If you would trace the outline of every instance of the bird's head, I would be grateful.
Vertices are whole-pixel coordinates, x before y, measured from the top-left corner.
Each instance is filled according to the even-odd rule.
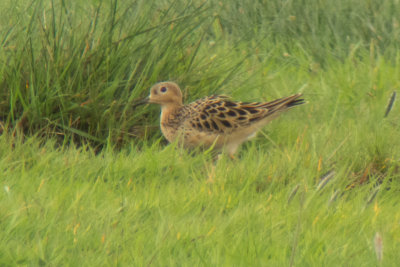
[[[161,82],[152,86],[150,90],[150,95],[146,98],[138,102],[135,106],[148,103],[153,103],[158,104],[165,107],[168,106],[182,106],[182,95],[181,91],[179,87],[176,83],[172,82]]]

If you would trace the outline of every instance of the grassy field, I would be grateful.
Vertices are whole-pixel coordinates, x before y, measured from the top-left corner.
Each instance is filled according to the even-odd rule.
[[[396,1],[294,1],[135,1],[98,0],[88,1],[5,1],[0,2],[0,182],[0,266],[331,266],[396,266],[400,260],[400,108],[397,102],[388,110],[389,100],[400,86],[400,3]],[[215,163],[213,153],[181,150],[175,144],[167,145],[158,128],[159,107],[153,106],[131,107],[138,98],[146,96],[151,85],[162,80],[173,80],[182,85],[186,102],[211,93],[227,94],[244,101],[271,100],[301,91],[308,103],[286,113],[266,127],[254,140],[245,144],[239,151],[236,160],[223,157]]]

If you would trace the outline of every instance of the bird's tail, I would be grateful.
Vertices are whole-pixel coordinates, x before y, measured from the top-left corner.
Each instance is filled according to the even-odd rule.
[[[278,111],[283,111],[298,105],[304,104],[305,103],[304,99],[300,98],[303,94],[299,93],[288,97],[277,99],[273,101],[264,103],[261,106],[269,110],[269,113],[274,113]]]

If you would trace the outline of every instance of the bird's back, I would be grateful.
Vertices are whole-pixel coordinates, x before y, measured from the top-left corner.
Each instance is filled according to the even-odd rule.
[[[180,135],[185,146],[192,147],[201,145],[208,146],[214,145],[217,149],[229,143],[240,143],[246,140],[262,127],[282,112],[294,106],[302,104],[304,101],[300,99],[301,93],[269,102],[237,102],[231,101],[227,96],[211,96],[203,98],[182,107],[169,115],[168,123],[164,123],[163,132],[169,141],[174,140]]]

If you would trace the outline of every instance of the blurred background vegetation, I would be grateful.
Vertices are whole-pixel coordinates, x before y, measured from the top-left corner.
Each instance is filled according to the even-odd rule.
[[[137,98],[146,96],[151,85],[159,81],[170,80],[178,82],[183,87],[186,102],[211,93],[224,93],[254,101],[261,94],[266,100],[289,93],[293,93],[310,80],[313,74],[330,69],[343,62],[350,62],[355,69],[358,63],[369,64],[373,70],[377,60],[383,60],[390,65],[399,62],[400,28],[400,1],[371,1],[347,0],[329,1],[281,0],[237,1],[188,1],[184,0],[162,1],[129,1],[107,0],[77,1],[52,0],[1,1],[0,34],[0,131],[17,131],[27,135],[58,136],[62,142],[89,142],[97,146],[107,143],[122,144],[133,139],[142,140],[159,135],[157,122],[158,107],[131,108]],[[287,71],[287,88],[274,88],[274,76]],[[310,88],[309,97],[320,93],[320,88]],[[294,75],[300,76],[291,84],[290,79]]]
[[[285,0],[233,0],[229,1],[171,0],[81,0],[0,0],[0,173],[2,189],[0,193],[0,265],[145,266],[398,266],[400,245],[400,179],[400,107],[393,97],[400,87],[400,0]],[[186,103],[212,93],[226,94],[243,101],[271,100],[301,91],[308,103],[292,110],[263,129],[255,141],[245,143],[236,161],[223,157],[216,162],[210,152],[199,153],[177,149],[176,144],[163,146],[158,124],[159,107],[150,105],[133,108],[134,101],[148,95],[150,86],[162,80],[173,80],[181,85]]]

